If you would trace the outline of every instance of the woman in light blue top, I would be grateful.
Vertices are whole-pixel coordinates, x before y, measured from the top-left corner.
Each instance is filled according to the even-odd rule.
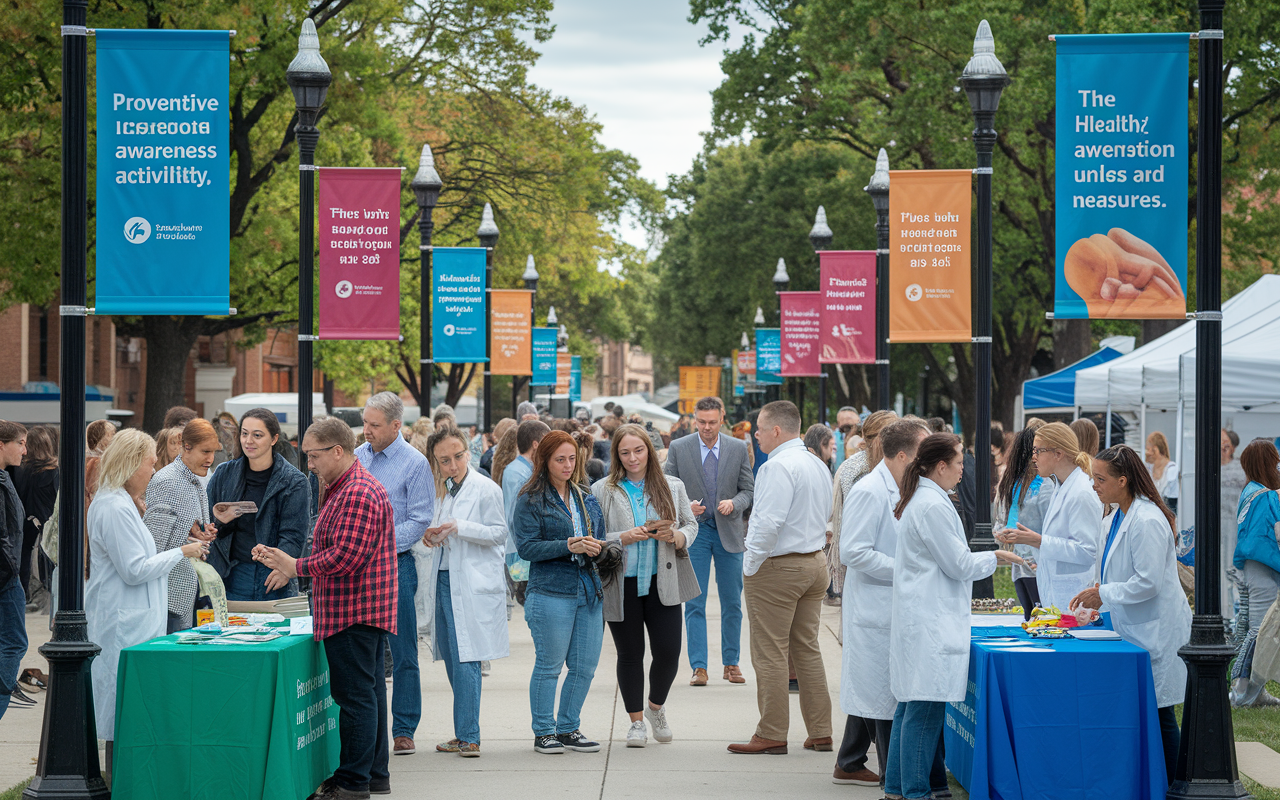
[[[1280,592],[1280,545],[1275,527],[1280,521],[1280,499],[1277,494],[1280,484],[1280,475],[1277,471],[1280,455],[1272,441],[1256,438],[1243,451],[1239,461],[1249,481],[1241,495],[1237,512],[1238,534],[1233,563],[1241,579],[1241,623],[1242,640],[1239,653],[1232,670],[1231,700],[1234,706],[1273,705],[1280,703],[1264,690],[1265,680],[1252,680],[1252,655],[1258,631],[1268,610]]]
[[[666,719],[664,704],[679,667],[683,612],[681,604],[701,593],[686,550],[699,530],[682,481],[664,474],[645,430],[637,425],[623,425],[612,438],[610,475],[591,487],[603,510],[607,540],[619,540],[624,546],[623,567],[613,575],[606,576],[604,586],[604,615],[618,650],[617,680],[631,724],[627,737],[628,747],[644,747],[647,741],[646,716],[658,742],[671,742],[672,734]],[[644,691],[645,633],[647,629],[652,656],[647,706]]]
[[[1033,455],[1035,432],[1041,425],[1031,425],[1016,435],[1009,452],[1005,471],[998,485],[995,530],[1016,529],[1020,523],[1033,530],[1040,530],[1047,509],[1057,488],[1054,478],[1043,478],[1038,474]],[[1031,566],[1013,564],[1012,577],[1016,593],[1026,619],[1030,620],[1033,609],[1041,603],[1034,570]],[[1037,548],[1027,544],[1005,545],[1029,564],[1034,564],[1039,552]]]

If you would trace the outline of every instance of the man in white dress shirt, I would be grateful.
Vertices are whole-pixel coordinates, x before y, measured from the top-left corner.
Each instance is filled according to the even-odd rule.
[[[729,745],[729,752],[749,754],[786,754],[789,722],[788,655],[793,661],[800,688],[800,704],[807,731],[806,749],[831,751],[831,703],[818,640],[821,604],[830,580],[824,553],[827,521],[832,502],[833,486],[829,467],[806,449],[800,437],[801,421],[797,408],[788,401],[776,401],[763,406],[756,434],[762,450],[770,456],[757,474],[753,510],[748,528],[743,566],[745,598],[751,635],[751,659],[757,675],[757,696],[761,719],[749,743]]]

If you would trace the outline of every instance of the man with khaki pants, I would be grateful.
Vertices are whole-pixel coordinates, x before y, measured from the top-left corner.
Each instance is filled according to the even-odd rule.
[[[779,401],[765,405],[760,414],[756,433],[761,449],[770,456],[756,476],[753,512],[749,524],[743,565],[745,598],[751,639],[751,658],[757,677],[757,696],[761,719],[750,742],[728,745],[729,752],[747,754],[786,754],[789,722],[788,655],[793,661],[800,688],[800,704],[808,736],[804,748],[831,751],[831,702],[818,641],[821,604],[830,580],[824,554],[827,520],[832,501],[833,486],[829,468],[803,446],[799,412],[791,402]]]

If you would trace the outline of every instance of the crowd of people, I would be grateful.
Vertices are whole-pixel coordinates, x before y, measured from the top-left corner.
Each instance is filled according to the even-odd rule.
[[[727,747],[735,754],[786,754],[790,691],[798,691],[808,750],[836,751],[834,783],[883,787],[888,797],[924,798],[947,791],[941,734],[946,703],[966,698],[970,603],[975,584],[1011,564],[1014,589],[1027,617],[1036,606],[1099,610],[1122,638],[1150,652],[1170,780],[1179,737],[1173,707],[1182,701],[1187,671],[1177,652],[1189,639],[1191,616],[1177,561],[1177,470],[1163,436],[1153,432],[1142,455],[1122,444],[1100,450],[1096,425],[1029,422],[1021,431],[992,430],[994,552],[971,553],[973,456],[941,420],[839,409],[835,426],[803,426],[795,405],[773,401],[730,430],[720,398],[705,397],[666,434],[614,407],[599,418],[552,419],[527,402],[488,432],[465,432],[447,406],[406,428],[399,396],[382,391],[365,404],[361,437],[336,417],[317,418],[295,450],[266,408],[207,422],[190,409],[172,408],[157,436],[96,421],[86,431],[85,491],[86,601],[90,639],[103,647],[92,666],[98,735],[112,745],[117,665],[122,648],[195,625],[198,609],[222,593],[230,601],[272,601],[309,591],[315,637],[324,643],[339,711],[340,765],[314,796],[344,799],[389,791],[389,756],[413,754],[422,708],[418,642],[424,633],[452,688],[454,737],[434,749],[473,758],[481,753],[480,702],[489,662],[509,655],[508,620],[521,604],[537,654],[529,685],[530,723],[536,753],[595,752],[602,746],[581,729],[582,708],[598,667],[606,622],[617,653],[615,670],[632,748],[676,738],[666,707],[686,641],[690,686],[709,684],[707,599],[713,564],[720,605],[721,681],[742,685],[741,626],[746,616],[760,720],[748,740]],[[36,547],[57,517],[57,432],[0,421],[0,713],[26,696],[17,683],[31,586],[51,586],[57,548]],[[1240,595],[1232,701],[1240,705],[1276,704],[1251,669],[1258,628],[1280,590],[1280,452],[1261,438],[1245,447],[1229,574]],[[837,745],[818,632],[822,603],[842,605],[841,740]],[[1232,463],[1238,440],[1223,431],[1223,465]],[[867,766],[874,743],[879,769]]]

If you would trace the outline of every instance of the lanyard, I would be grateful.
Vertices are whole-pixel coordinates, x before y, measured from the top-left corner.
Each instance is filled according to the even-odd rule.
[[[1115,513],[1105,546],[1101,564],[1100,577],[1105,576],[1106,561],[1119,529],[1125,515],[1123,511],[1118,509]]]

